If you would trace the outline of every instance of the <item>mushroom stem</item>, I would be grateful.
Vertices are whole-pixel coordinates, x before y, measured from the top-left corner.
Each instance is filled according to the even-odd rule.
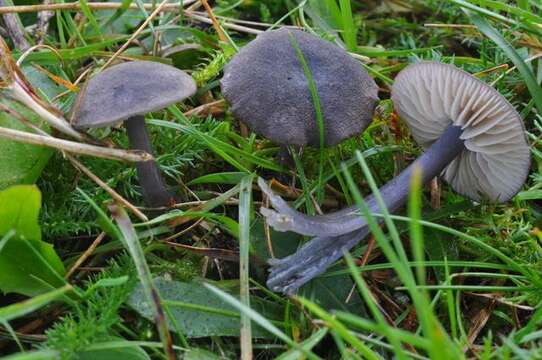
[[[263,180],[259,180],[259,185],[269,198],[276,211],[265,208],[261,209],[262,214],[266,217],[269,225],[278,231],[292,231],[303,235],[314,236],[334,236],[348,233],[358,229],[365,225],[364,219],[360,217],[357,206],[349,207],[330,214],[315,216],[310,216],[299,212],[293,209],[279,196],[275,195]],[[427,182],[439,174],[459,153],[463,148],[463,142],[459,137],[462,131],[459,127],[450,125],[436,142],[421,156],[411,165],[395,178],[382,187],[380,191],[388,209],[393,212],[404,203],[408,194],[408,187],[414,167],[420,167],[422,171],[422,182]]]
[[[175,200],[174,195],[168,190],[157,163],[155,160],[143,162],[137,162],[136,165],[139,183],[142,188],[142,193],[145,204],[149,207],[166,207],[171,205]],[[125,124],[131,149],[142,150],[153,155],[153,149],[145,123],[144,116],[139,115],[126,120]]]
[[[369,227],[365,218],[360,216],[357,206],[344,209],[334,213],[320,216],[308,216],[300,213],[291,208],[278,196],[272,194],[270,189],[261,180],[262,189],[269,197],[273,205],[278,212],[263,208],[262,213],[276,230],[283,231],[289,230],[304,234],[316,236],[303,246],[294,254],[282,259],[270,261],[270,274],[267,284],[272,290],[292,294],[301,286],[316,276],[324,272],[329,266],[342,257],[344,252],[349,250],[368,235]],[[430,146],[427,151],[395,178],[383,186],[380,190],[384,203],[390,212],[395,212],[406,202],[414,169],[419,168],[421,172],[422,181],[424,185],[440,173],[452,160],[458,156],[465,147],[461,137],[462,131],[460,127],[450,125],[443,133],[441,137]],[[368,208],[371,213],[377,213],[381,211],[375,198],[372,194],[365,199]],[[382,218],[377,220],[382,223]]]
[[[404,205],[409,195],[411,180],[414,172],[418,167],[421,172],[421,183],[425,185],[431,180],[440,174],[460,153],[465,148],[463,140],[461,138],[462,130],[459,126],[449,125],[438,140],[431,145],[422,155],[396,177],[384,185],[380,190],[381,195],[387,208],[390,212],[394,212]],[[370,211],[378,212],[378,207],[371,197],[371,202]]]
[[[287,168],[295,168],[295,164],[294,159],[287,145],[281,145],[278,152],[277,153],[277,160],[279,164],[284,166]]]

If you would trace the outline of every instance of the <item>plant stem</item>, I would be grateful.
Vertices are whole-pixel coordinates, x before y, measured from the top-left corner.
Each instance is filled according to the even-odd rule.
[[[28,132],[20,131],[4,127],[0,127],[0,138],[4,138],[13,141],[54,148],[67,151],[75,154],[79,154],[115,160],[134,162],[149,161],[153,159],[152,155],[142,151],[134,150],[125,150],[102,147],[81,143],[45,136],[33,134]]]

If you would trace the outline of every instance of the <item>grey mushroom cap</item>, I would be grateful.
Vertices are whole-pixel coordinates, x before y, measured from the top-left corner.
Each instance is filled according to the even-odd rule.
[[[521,117],[510,103],[493,88],[468,73],[453,66],[434,62],[422,62],[407,67],[396,77],[392,90],[392,98],[396,111],[408,125],[414,138],[422,147],[427,148],[436,140],[449,125],[459,126],[462,130],[461,138],[464,142],[465,149],[443,171],[443,178],[459,193],[476,200],[484,198],[494,201],[507,201],[517,193],[526,180],[530,166],[530,151]]]
[[[138,115],[143,115],[149,112],[157,111],[177,102],[181,101],[195,93],[197,89],[195,82],[188,74],[171,66],[152,61],[133,61],[114,66],[96,75],[88,81],[76,100],[72,116],[74,120],[74,127],[81,129],[86,128],[96,128],[110,126]]]
[[[224,76],[221,83],[224,96],[230,104],[234,115],[249,126],[251,130],[279,144],[288,145],[306,145],[319,146],[320,136],[315,107],[302,64],[291,41],[289,33],[293,35],[307,63],[316,86],[324,121],[324,138],[326,146],[332,146],[347,138],[363,132],[370,123],[378,98],[378,88],[375,82],[356,60],[339,47],[329,42],[299,30],[281,29],[262,33],[253,41],[244,47],[224,68]]]

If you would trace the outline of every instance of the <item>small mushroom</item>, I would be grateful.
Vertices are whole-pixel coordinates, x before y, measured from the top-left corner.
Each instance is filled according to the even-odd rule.
[[[357,61],[336,45],[300,30],[282,29],[262,33],[239,52],[224,68],[224,76],[221,83],[224,96],[230,104],[234,115],[249,126],[251,130],[281,145],[305,145],[320,146],[320,133],[314,103],[302,64],[292,43],[293,35],[307,63],[316,86],[324,121],[324,140],[326,146],[332,146],[347,138],[362,132],[370,123],[378,98],[378,88],[374,81]]]
[[[131,149],[143,150],[152,154],[152,146],[145,124],[144,114],[163,109],[170,105],[181,101],[194,94],[197,89],[194,81],[189,75],[182,71],[170,66],[155,62],[145,61],[133,61],[114,66],[98,74],[90,79],[76,100],[73,111],[74,126],[79,129],[98,128],[114,125],[124,121],[126,127]],[[169,206],[176,200],[167,188],[156,161],[149,161],[136,163],[138,176],[145,204],[150,207],[162,207]]]
[[[422,62],[405,68],[396,78],[392,91],[392,99],[396,110],[409,127],[415,140],[425,149],[425,153],[395,178],[379,189],[389,212],[396,212],[406,201],[414,168],[420,168],[424,184],[440,174],[456,191],[477,201],[484,199],[496,202],[505,202],[517,193],[525,181],[530,165],[530,153],[521,118],[511,104],[494,89],[471,75],[453,66],[432,62]],[[356,206],[323,216],[307,216],[292,209],[278,196],[274,195],[261,178],[259,183],[263,191],[268,194],[275,211],[261,208],[269,224],[279,231],[291,231],[315,237],[294,254],[285,258],[272,261],[268,285],[272,290],[293,293],[302,285],[322,272],[369,233],[366,219],[361,216]],[[372,194],[364,200],[372,213],[381,212]]]

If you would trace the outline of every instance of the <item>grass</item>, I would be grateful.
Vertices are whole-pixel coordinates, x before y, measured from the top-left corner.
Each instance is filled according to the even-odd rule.
[[[219,0],[210,2],[231,44],[220,42],[213,26],[165,12],[144,29],[123,55],[128,58],[161,61],[189,71],[198,83],[198,94],[186,102],[146,116],[158,162],[167,179],[183,199],[182,205],[143,224],[121,212],[110,213],[111,199],[107,193],[77,171],[57,152],[36,182],[44,198],[39,221],[43,239],[54,245],[66,268],[70,268],[103,230],[107,235],[63,287],[32,298],[2,294],[0,354],[15,359],[88,358],[167,359],[173,352],[186,358],[301,359],[443,359],[537,359],[542,351],[542,210],[542,162],[542,59],[536,57],[542,47],[542,5],[536,0],[364,1],[337,0],[313,1]],[[296,158],[295,182],[300,189],[288,195],[296,207],[312,214],[317,210],[312,196],[325,213],[354,203],[366,211],[362,197],[372,193],[379,199],[378,189],[421,153],[406,127],[393,113],[388,91],[398,71],[411,62],[423,59],[453,63],[491,84],[512,103],[522,115],[534,158],[529,178],[521,192],[507,204],[471,203],[442,182],[441,207],[432,209],[430,191],[413,181],[408,206],[397,214],[365,214],[377,244],[366,260],[367,241],[357,245],[346,257],[291,298],[267,290],[265,260],[290,254],[305,240],[295,235],[268,231],[257,210],[263,200],[253,181],[256,176],[283,179],[291,175],[276,161],[277,145],[255,135],[241,136],[240,126],[225,104],[200,115],[187,117],[184,112],[222,98],[219,81],[224,65],[255,36],[230,27],[240,19],[250,31],[265,28],[252,22],[299,26],[371,60],[361,64],[377,81],[382,99],[369,129],[333,148],[307,148]],[[29,53],[22,65],[40,66],[71,84],[88,69],[97,70],[124,44],[153,11],[128,9],[129,0],[119,10],[93,10],[93,2],[81,1],[81,12],[55,11],[43,40],[48,46]],[[134,168],[128,164],[86,157],[80,160],[105,182],[136,205],[142,202]],[[29,80],[66,113],[77,95],[59,84],[36,77]],[[92,131],[95,137],[127,149],[128,141],[122,127]],[[321,128],[324,122],[315,85],[303,54],[299,51]],[[159,49],[184,44],[199,44],[201,50],[162,58]],[[188,283],[194,290],[182,299],[167,286],[158,292],[153,278],[169,284]],[[19,14],[27,30],[37,24],[37,13]],[[1,234],[0,250],[14,234]],[[137,304],[146,304],[154,321]],[[385,220],[382,228],[377,225],[377,217]]]

